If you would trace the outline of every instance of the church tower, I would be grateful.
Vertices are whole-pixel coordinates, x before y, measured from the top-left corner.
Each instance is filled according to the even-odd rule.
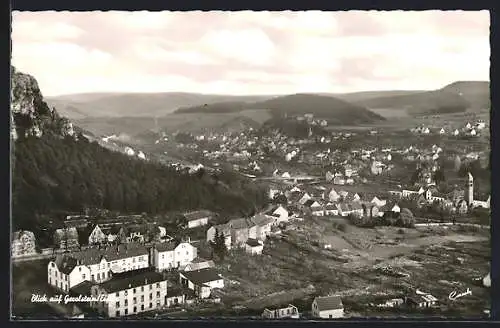
[[[469,171],[467,182],[465,194],[465,200],[466,200],[468,205],[470,205],[472,204],[474,199],[473,198],[474,192],[473,194],[474,186],[473,177],[471,173]]]

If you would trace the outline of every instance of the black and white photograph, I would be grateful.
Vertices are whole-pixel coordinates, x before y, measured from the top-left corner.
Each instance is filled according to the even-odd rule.
[[[491,306],[490,15],[489,11],[359,11],[246,11],[13,11],[11,37],[10,147],[11,165],[11,320],[304,320],[411,319],[415,318],[488,319]]]

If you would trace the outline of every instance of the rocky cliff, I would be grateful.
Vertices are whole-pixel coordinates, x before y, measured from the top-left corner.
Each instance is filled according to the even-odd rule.
[[[44,100],[36,79],[30,75],[22,73],[11,67],[11,136],[14,141],[20,138],[39,137],[46,133],[50,133],[62,136],[74,136],[75,133],[71,122],[65,118],[60,117],[55,109],[51,109]]]

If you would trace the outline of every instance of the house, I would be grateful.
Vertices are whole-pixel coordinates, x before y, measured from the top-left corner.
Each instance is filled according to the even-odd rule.
[[[338,296],[325,296],[323,297],[316,297],[312,304],[312,316],[316,318],[326,318],[330,319],[337,318],[343,318],[344,314],[344,309],[341,298]]]
[[[231,236],[232,246],[240,247],[244,247],[245,243],[246,243],[247,239],[251,237],[250,234],[251,233],[250,229],[253,225],[251,226],[248,221],[248,220],[244,218],[234,219],[228,222],[228,225],[231,231]],[[255,227],[252,231],[256,238],[257,232]]]
[[[54,234],[54,242],[57,248],[64,249],[78,248],[79,244],[78,230],[74,227],[66,227],[62,228],[56,230]]]
[[[311,194],[310,196],[306,191],[305,193],[301,194],[301,196],[298,201],[298,202],[300,205],[304,205],[306,202],[312,198]]]
[[[102,230],[99,226],[98,224],[95,224],[91,230],[91,232],[88,238],[88,244],[91,245],[95,245],[102,244],[108,242],[108,237]]]
[[[163,274],[146,269],[114,275],[111,279],[103,283],[91,287],[91,296],[94,298],[100,298],[104,300],[100,302],[93,300],[90,304],[97,312],[111,318],[121,317],[151,311],[162,309],[166,304],[167,296],[167,279]]]
[[[285,179],[290,179],[291,177],[290,173],[289,172],[285,172],[280,176]]]
[[[224,281],[221,275],[217,273],[216,269],[210,268],[198,270],[192,271],[185,271],[179,272],[180,280],[181,285],[189,289],[193,290],[196,296],[202,299],[210,297],[212,289],[219,288],[221,289],[224,288]]]
[[[203,269],[208,268],[214,268],[215,264],[213,260],[208,260],[198,257],[197,257],[185,266],[182,270],[183,271],[194,271]]]
[[[211,220],[213,216],[213,215],[210,211],[204,210],[198,210],[200,211],[196,211],[183,214],[187,221],[189,229],[201,226],[207,225],[210,219]]]
[[[33,232],[24,230],[19,230],[21,231],[14,232],[12,242],[11,244],[12,258],[16,258],[18,257],[34,255],[37,253],[36,248],[36,240],[35,236]]]
[[[333,180],[333,184],[338,185],[345,185],[346,182],[344,178],[339,176],[335,176]]]
[[[324,210],[322,205],[316,201],[313,201],[312,204],[309,205],[309,207],[313,216],[324,216]]]
[[[265,308],[261,316],[265,319],[282,319],[289,318],[298,319],[299,317],[299,313],[297,307],[291,304],[290,303],[287,307],[281,308],[276,309],[272,310]]]
[[[459,134],[459,130],[457,129],[456,129],[453,131],[453,135],[456,136],[460,135]]]
[[[175,307],[180,305],[186,303],[187,294],[187,290],[180,287],[176,285],[171,285],[167,287],[167,293],[165,299],[165,306],[168,307]]]
[[[446,132],[444,128],[441,128],[439,132],[439,134],[443,135],[443,134],[447,133]]]
[[[413,296],[406,297],[406,303],[411,307],[423,308],[427,308],[436,306],[438,299],[432,295],[431,294],[423,293],[416,293],[416,295],[411,295]]]
[[[67,292],[73,287],[84,281],[88,281],[100,283],[111,278],[112,274],[140,269],[149,267],[149,256],[147,248],[143,245],[131,243],[116,246],[101,248],[93,247],[83,250],[71,253],[59,254],[55,260],[49,262],[48,267],[48,283],[54,287]]]
[[[261,214],[251,217],[250,221],[255,227],[256,231],[255,235],[251,232],[249,232],[249,236],[259,240],[264,240],[270,235],[272,226],[275,225],[275,219]],[[250,228],[251,229],[254,227]]]
[[[261,255],[263,251],[263,243],[262,241],[251,238],[249,238],[246,243],[245,245],[245,249],[246,253],[253,255]]]
[[[459,214],[465,214],[468,212],[469,208],[467,201],[464,199],[460,199],[462,200],[458,200],[455,205],[456,211]]]
[[[324,213],[326,214],[324,215],[339,215],[339,212],[336,204],[330,202],[326,204]]]
[[[276,224],[278,224],[282,222],[287,222],[289,218],[289,213],[287,209],[286,209],[281,205],[279,205],[272,213],[273,216],[277,218],[276,220]]]
[[[223,225],[218,225],[210,227],[207,231],[207,242],[213,242],[216,234],[217,232],[224,235],[226,248],[229,250],[230,248],[231,250],[232,243],[231,230],[228,224],[221,224]]]
[[[338,202],[341,197],[336,191],[333,187],[328,193],[325,198],[331,202]]]
[[[197,257],[197,248],[186,242],[177,243],[173,242],[166,243],[159,243],[153,246],[150,251],[151,265],[159,271],[168,270],[175,268],[179,268],[185,266],[192,261]]]
[[[117,238],[123,243],[129,243],[133,242],[140,243],[144,243],[146,239],[147,229],[144,225],[140,224],[131,224],[133,225],[126,226],[122,226],[119,231],[118,236]]]

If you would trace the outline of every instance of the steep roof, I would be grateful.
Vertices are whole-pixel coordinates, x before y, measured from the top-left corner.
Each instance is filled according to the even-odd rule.
[[[316,297],[315,302],[316,300],[317,306],[319,311],[326,311],[330,310],[343,309],[342,299],[338,296],[325,296],[323,297]]]
[[[240,218],[238,219],[234,219],[228,222],[228,226],[232,229],[234,229],[236,230],[249,228],[249,224],[246,218]]]
[[[251,218],[250,221],[254,224],[258,226],[264,226],[273,223],[274,221],[273,219],[265,216],[265,215],[260,214]]]

